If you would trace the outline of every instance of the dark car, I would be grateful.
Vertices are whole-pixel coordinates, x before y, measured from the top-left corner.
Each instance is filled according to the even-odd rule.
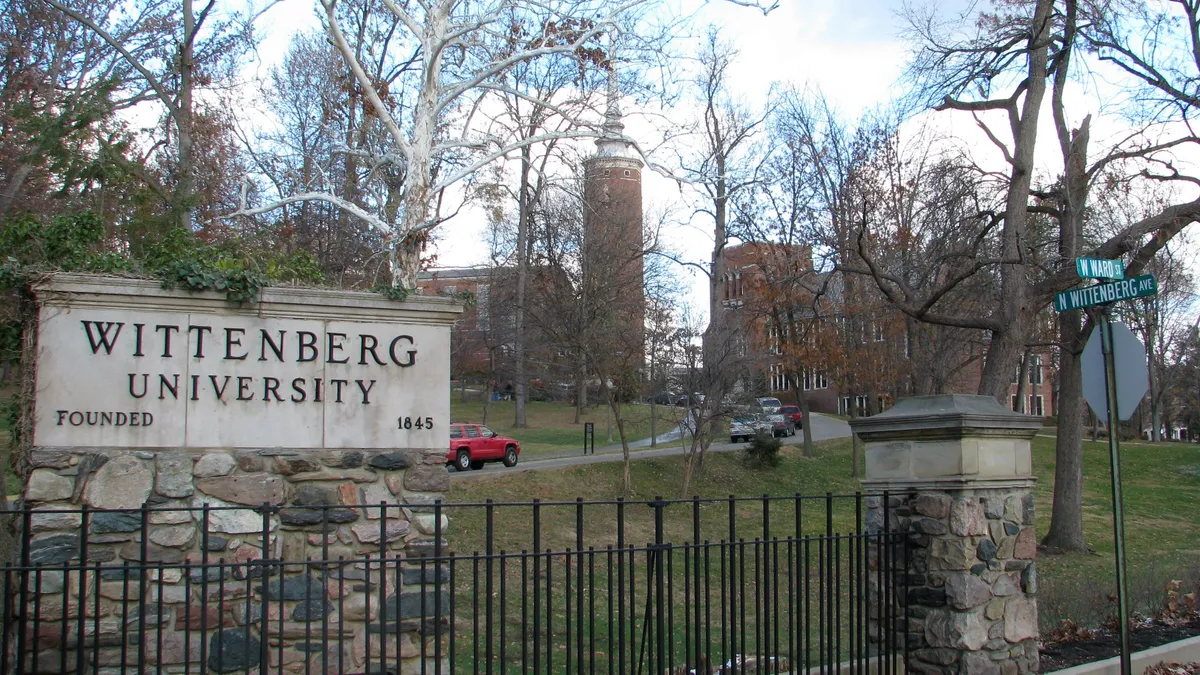
[[[483,425],[467,423],[452,423],[450,427],[450,442],[446,463],[452,465],[459,471],[465,471],[471,469],[481,469],[486,462],[503,462],[506,467],[514,467],[517,463],[520,451],[519,441],[500,435]]]
[[[803,429],[803,416],[802,412],[798,406],[790,405],[783,406],[776,412],[785,416],[792,420],[796,429]]]

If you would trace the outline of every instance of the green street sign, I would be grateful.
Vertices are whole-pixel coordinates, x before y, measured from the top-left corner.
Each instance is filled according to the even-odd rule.
[[[1154,275],[1147,274],[1130,279],[1099,284],[1092,286],[1060,292],[1055,297],[1055,309],[1060,312],[1156,294],[1158,289]]]
[[[1086,258],[1077,258],[1076,263],[1078,277],[1085,278],[1111,279],[1119,280],[1124,278],[1124,261]]]

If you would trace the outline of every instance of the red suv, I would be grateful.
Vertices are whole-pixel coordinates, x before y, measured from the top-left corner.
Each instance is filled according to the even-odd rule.
[[[785,405],[778,409],[777,414],[781,414],[791,419],[794,423],[796,429],[801,429],[803,426],[803,417],[801,409],[797,406],[791,405]]]
[[[481,469],[484,463],[502,461],[508,468],[517,465],[520,448],[519,442],[514,439],[500,435],[483,425],[466,423],[453,423],[450,427],[450,444],[446,461],[460,471],[466,471],[470,469]]]

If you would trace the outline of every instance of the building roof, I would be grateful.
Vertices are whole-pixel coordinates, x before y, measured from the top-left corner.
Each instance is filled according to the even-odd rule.
[[[440,268],[419,273],[418,280],[421,281],[456,279],[479,279],[487,277],[491,275],[494,268],[489,266],[478,266],[474,267]]]

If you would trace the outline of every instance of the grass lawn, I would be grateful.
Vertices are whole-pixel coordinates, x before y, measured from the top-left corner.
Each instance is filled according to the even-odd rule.
[[[1135,611],[1149,612],[1161,601],[1163,585],[1175,578],[1193,584],[1200,580],[1200,445],[1128,443],[1122,447],[1130,592]],[[1045,629],[1066,618],[1090,625],[1103,621],[1113,608],[1108,596],[1114,592],[1111,515],[1107,445],[1087,442],[1085,446],[1084,527],[1095,554],[1039,555],[1040,620]],[[817,443],[815,459],[804,459],[797,448],[784,447],[782,466],[773,470],[748,470],[742,467],[735,452],[709,455],[704,474],[690,492],[705,498],[776,496],[854,493],[859,483],[850,477],[849,439]],[[620,495],[621,465],[615,462],[567,469],[518,473],[496,479],[454,482],[448,499],[453,502],[515,502],[539,498],[546,501],[611,500]],[[681,457],[638,459],[634,464],[635,499],[678,498],[681,481]],[[1053,485],[1054,438],[1034,439],[1034,468],[1039,480],[1036,490],[1039,538],[1048,526]],[[531,525],[527,508],[519,513],[516,507],[496,507],[494,546],[512,551],[528,548]],[[569,504],[542,508],[542,546],[559,549],[574,546],[576,509]],[[483,509],[470,509],[454,518],[450,536],[455,549],[462,552],[483,548],[485,527]],[[616,538],[612,507],[589,507],[584,518],[588,544],[602,547]],[[716,540],[728,532],[728,506],[720,503],[704,506],[701,519],[702,537]],[[761,507],[754,502],[740,503],[734,511],[738,536],[761,536]],[[676,541],[691,541],[689,505],[668,506],[666,532]],[[642,542],[653,532],[650,509],[642,506],[627,523],[627,540]],[[795,520],[786,504],[772,507],[771,532],[792,532]],[[804,533],[824,531],[823,508],[819,500],[804,508]],[[834,507],[834,529],[845,532],[854,529],[853,507],[849,502]]]
[[[515,401],[492,401],[489,407],[487,425],[499,433],[512,437],[521,442],[522,456],[531,456],[583,452],[584,422],[594,423],[595,443],[597,448],[621,442],[615,424],[611,425],[613,443],[609,443],[609,410],[607,406],[591,406],[576,425],[574,406],[563,402],[527,402],[526,407],[527,426],[523,428],[512,428],[515,412]],[[632,404],[624,407],[627,422],[627,437],[630,442],[650,437],[650,406],[646,404]],[[484,404],[480,402],[462,403],[455,394],[451,396],[451,421],[484,423]],[[656,434],[662,434],[674,428],[685,413],[685,409],[668,406],[656,406]]]
[[[1155,444],[1131,442],[1121,444],[1129,593],[1133,612],[1149,613],[1161,605],[1164,584],[1175,578],[1193,586],[1200,581],[1200,444]],[[1068,618],[1084,624],[1096,624],[1115,612],[1115,602],[1108,598],[1115,593],[1110,476],[1107,442],[1084,442],[1084,533],[1096,554],[1039,555],[1040,610],[1043,627]],[[1048,528],[1053,487],[1054,439],[1037,438],[1034,447],[1034,469],[1039,479],[1037,495],[1039,537]]]

